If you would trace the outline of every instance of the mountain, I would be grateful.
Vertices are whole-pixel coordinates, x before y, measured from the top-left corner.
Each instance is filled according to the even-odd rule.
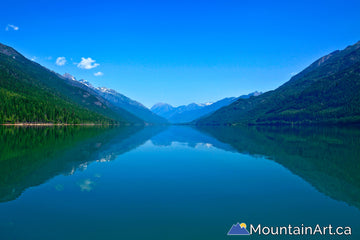
[[[142,119],[146,122],[152,124],[164,124],[168,123],[168,121],[152,112],[150,110],[140,103],[129,98],[123,95],[112,89],[109,89],[104,87],[100,87],[96,89],[100,95],[115,106],[122,108]]]
[[[66,72],[63,76],[59,75],[60,79],[61,78],[69,84],[76,87],[80,88],[86,91],[90,94],[97,97],[96,98],[100,101],[110,109],[115,112],[124,116],[126,120],[130,122],[134,122],[138,124],[141,123],[142,125],[145,121],[138,116],[137,116],[118,106],[117,106],[104,98],[100,93],[98,89],[94,87],[91,83],[84,79],[76,80],[76,78],[70,74]]]
[[[133,115],[125,110],[114,106],[83,84],[78,84],[76,81],[63,77],[56,73],[47,69],[36,63],[27,59],[11,47],[0,44],[0,123],[34,122],[49,123],[103,123],[132,124],[143,124],[143,121]]]
[[[152,112],[142,104],[123,95],[112,89],[109,89],[105,87],[99,87],[95,88],[91,83],[86,80],[82,79],[78,80],[75,77],[68,73],[66,73],[61,77],[68,80],[70,84],[76,85],[83,88],[87,88],[87,90],[100,97],[104,99],[110,103],[117,108],[124,109],[147,123],[152,124],[167,124],[168,122],[167,120],[159,116]]]
[[[225,98],[218,101],[214,103],[208,103],[200,104],[192,103],[188,105],[178,106],[180,107],[174,107],[168,104],[164,103],[159,103],[154,105],[151,109],[151,111],[173,123],[186,123],[191,122],[196,119],[207,115],[212,113],[221,108],[230,104],[235,101],[239,98],[244,98],[244,99],[248,98],[252,96],[257,96],[262,94],[258,92],[254,92],[247,95],[244,95],[237,98],[233,97]]]
[[[263,93],[261,92],[256,91],[251,93],[250,93],[246,95],[243,95],[237,98],[238,99],[247,99],[251,97],[256,97],[261,95]]]
[[[150,110],[156,114],[164,118],[168,119],[171,115],[175,108],[169,104],[165,103],[158,103],[153,106],[152,106]]]
[[[260,124],[270,125],[285,124],[349,124],[360,123],[360,41],[355,44],[346,48],[341,51],[335,51],[317,60],[307,68],[292,78],[287,82],[275,90],[267,92],[255,98],[251,97],[248,99],[239,99],[228,106],[220,109],[209,116],[203,117],[193,122],[198,125],[217,125]]]

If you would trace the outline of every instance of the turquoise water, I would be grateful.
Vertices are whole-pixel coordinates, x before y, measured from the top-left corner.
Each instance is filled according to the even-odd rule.
[[[206,128],[198,129],[180,126],[173,127],[103,128],[79,127],[55,128],[0,128],[0,239],[205,239],[360,239],[360,134],[358,129],[350,128]],[[230,227],[237,222],[265,226],[313,226],[317,225],[351,226],[352,236],[257,236],[227,236]]]

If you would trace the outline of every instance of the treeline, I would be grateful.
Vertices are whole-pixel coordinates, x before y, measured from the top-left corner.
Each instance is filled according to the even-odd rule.
[[[47,99],[43,100],[39,97],[35,97],[25,96],[10,92],[4,89],[0,89],[0,123],[20,123],[18,122],[26,123],[33,122],[42,123],[63,123],[70,124],[93,123],[114,123],[111,119],[107,119],[100,115],[87,110],[80,110],[73,106],[54,97],[54,99]]]

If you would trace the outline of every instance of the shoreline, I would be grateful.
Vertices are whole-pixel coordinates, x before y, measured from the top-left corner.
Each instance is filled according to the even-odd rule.
[[[76,124],[58,123],[7,123],[3,124],[0,124],[0,126],[101,126],[110,125],[110,124],[100,124],[90,123]]]

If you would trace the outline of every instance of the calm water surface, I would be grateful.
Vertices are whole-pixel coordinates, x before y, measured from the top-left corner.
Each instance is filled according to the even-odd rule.
[[[22,128],[0,127],[0,236],[1,240],[113,239],[241,239],[360,239],[360,130],[355,128],[235,128],[229,127],[196,129],[189,127],[174,127],[117,128],[71,127],[55,128]],[[265,226],[302,226],[328,225],[352,227],[352,236],[329,237],[313,236],[300,237],[290,236],[227,236],[230,227],[237,222]]]

